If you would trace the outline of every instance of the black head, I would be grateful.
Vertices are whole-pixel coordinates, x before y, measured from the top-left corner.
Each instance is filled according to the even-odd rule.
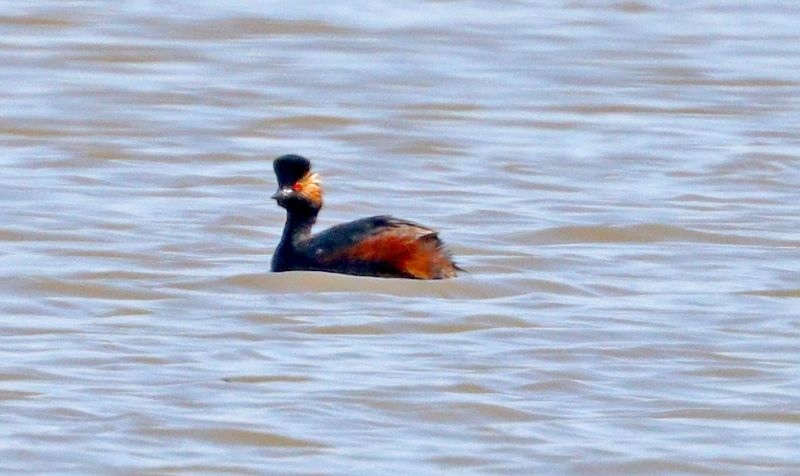
[[[279,187],[290,186],[298,181],[310,171],[311,164],[309,160],[301,156],[293,154],[288,154],[275,159],[273,165],[278,182]]]
[[[278,190],[271,198],[275,199],[279,206],[293,212],[315,215],[322,206],[322,192],[321,185],[318,175],[310,171],[310,161],[302,156],[290,154],[276,158],[273,165],[278,182]]]

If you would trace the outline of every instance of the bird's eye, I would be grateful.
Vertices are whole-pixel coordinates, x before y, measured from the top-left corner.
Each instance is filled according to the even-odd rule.
[[[294,183],[296,184],[292,185],[292,189],[293,191],[298,192],[302,191],[303,186],[299,183]]]

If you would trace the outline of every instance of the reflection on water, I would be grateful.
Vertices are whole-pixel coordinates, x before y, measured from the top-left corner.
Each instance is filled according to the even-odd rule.
[[[258,7],[248,2],[141,3],[5,2],[0,8],[0,311],[2,473],[250,474],[257,473],[551,473],[621,474],[793,472],[800,463],[796,449],[800,431],[797,323],[800,109],[798,6],[784,3],[641,2],[417,2]],[[282,212],[267,199],[274,187],[270,159],[292,151],[312,158],[328,191],[319,227],[363,216],[390,213],[436,227],[469,274],[438,283],[375,279],[315,273],[267,273],[283,222]]]

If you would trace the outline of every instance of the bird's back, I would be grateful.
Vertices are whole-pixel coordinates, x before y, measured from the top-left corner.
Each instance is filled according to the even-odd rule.
[[[435,231],[415,223],[386,216],[374,216],[335,226],[310,238],[300,246],[310,265],[318,270],[370,276],[413,278],[421,279],[441,279],[455,276],[458,269]]]

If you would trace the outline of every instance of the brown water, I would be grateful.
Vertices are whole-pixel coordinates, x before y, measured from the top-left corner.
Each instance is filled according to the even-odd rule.
[[[313,6],[235,2],[115,2],[5,1],[0,6],[0,471],[4,474],[548,474],[797,474],[800,463],[800,239],[797,232],[800,213],[800,4],[785,1],[737,2],[736,1],[356,2]],[[310,156],[325,180],[327,196],[319,227],[385,212],[436,227],[469,274],[442,283],[373,279],[315,273],[267,273],[285,217],[267,197],[274,191],[271,158],[289,152]]]

